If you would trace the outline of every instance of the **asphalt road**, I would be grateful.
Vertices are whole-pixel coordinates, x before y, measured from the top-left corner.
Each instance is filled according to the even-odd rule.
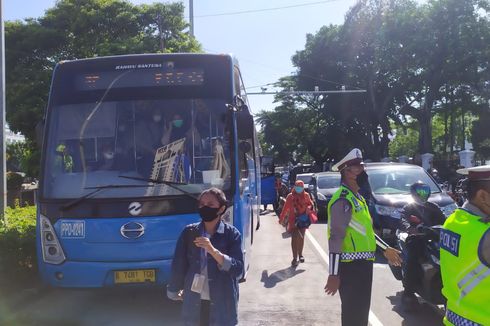
[[[278,223],[276,216],[272,213],[261,215],[261,228],[255,235],[251,263],[246,282],[240,285],[239,317],[240,325],[340,325],[340,301],[338,295],[332,297],[325,294],[323,289],[327,278],[327,254],[326,224],[318,224],[311,226],[306,236],[304,254],[306,261],[295,268],[290,267],[291,258],[290,239]],[[14,303],[5,298],[0,298],[0,325],[179,325],[180,315],[180,304],[167,300],[162,289],[143,290],[123,288],[123,289],[89,290],[77,290],[55,289],[27,291]],[[387,325],[441,325],[441,311],[423,302],[417,311],[406,314],[400,306],[401,283],[394,278],[385,262],[381,259],[375,265],[370,321],[372,326]]]

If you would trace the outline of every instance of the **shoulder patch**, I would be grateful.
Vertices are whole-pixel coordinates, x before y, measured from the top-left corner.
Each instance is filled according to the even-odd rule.
[[[461,235],[451,231],[444,229],[442,229],[440,235],[440,248],[445,250],[453,255],[457,257],[459,256],[459,248],[461,237]]]
[[[344,189],[341,191],[340,198],[344,198],[348,196],[347,195],[349,194],[349,191],[345,189]]]

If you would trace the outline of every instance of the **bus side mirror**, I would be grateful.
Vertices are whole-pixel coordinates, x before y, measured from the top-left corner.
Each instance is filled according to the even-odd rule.
[[[241,111],[237,112],[237,126],[239,139],[253,139],[254,137],[254,127],[255,129],[253,118],[247,111]]]
[[[45,125],[45,121],[43,117],[36,125],[35,128],[36,143],[38,148],[40,149],[42,148]]]

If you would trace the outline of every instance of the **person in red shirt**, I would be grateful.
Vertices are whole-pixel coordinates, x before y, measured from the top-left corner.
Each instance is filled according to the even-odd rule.
[[[293,257],[291,264],[293,266],[297,266],[300,262],[304,262],[303,252],[305,231],[307,227],[298,226],[296,222],[296,218],[302,215],[308,215],[313,208],[313,203],[308,193],[305,192],[304,187],[304,182],[300,180],[297,180],[290,194],[286,197],[286,201],[279,218],[279,223],[284,224],[287,217],[288,227],[288,231],[291,235],[291,245]]]

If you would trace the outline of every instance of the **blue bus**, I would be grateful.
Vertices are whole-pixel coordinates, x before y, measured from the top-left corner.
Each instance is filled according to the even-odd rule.
[[[260,148],[237,61],[230,55],[188,54],[145,54],[106,57],[60,62],[54,70],[49,100],[43,123],[44,131],[40,186],[37,207],[37,250],[40,274],[44,282],[55,287],[105,287],[134,284],[145,285],[149,284],[162,285],[168,281],[171,263],[177,239],[185,225],[199,221],[196,197],[206,188],[217,187],[225,191],[230,204],[223,218],[242,232],[246,271],[249,264],[253,234],[259,223],[260,197]]]

